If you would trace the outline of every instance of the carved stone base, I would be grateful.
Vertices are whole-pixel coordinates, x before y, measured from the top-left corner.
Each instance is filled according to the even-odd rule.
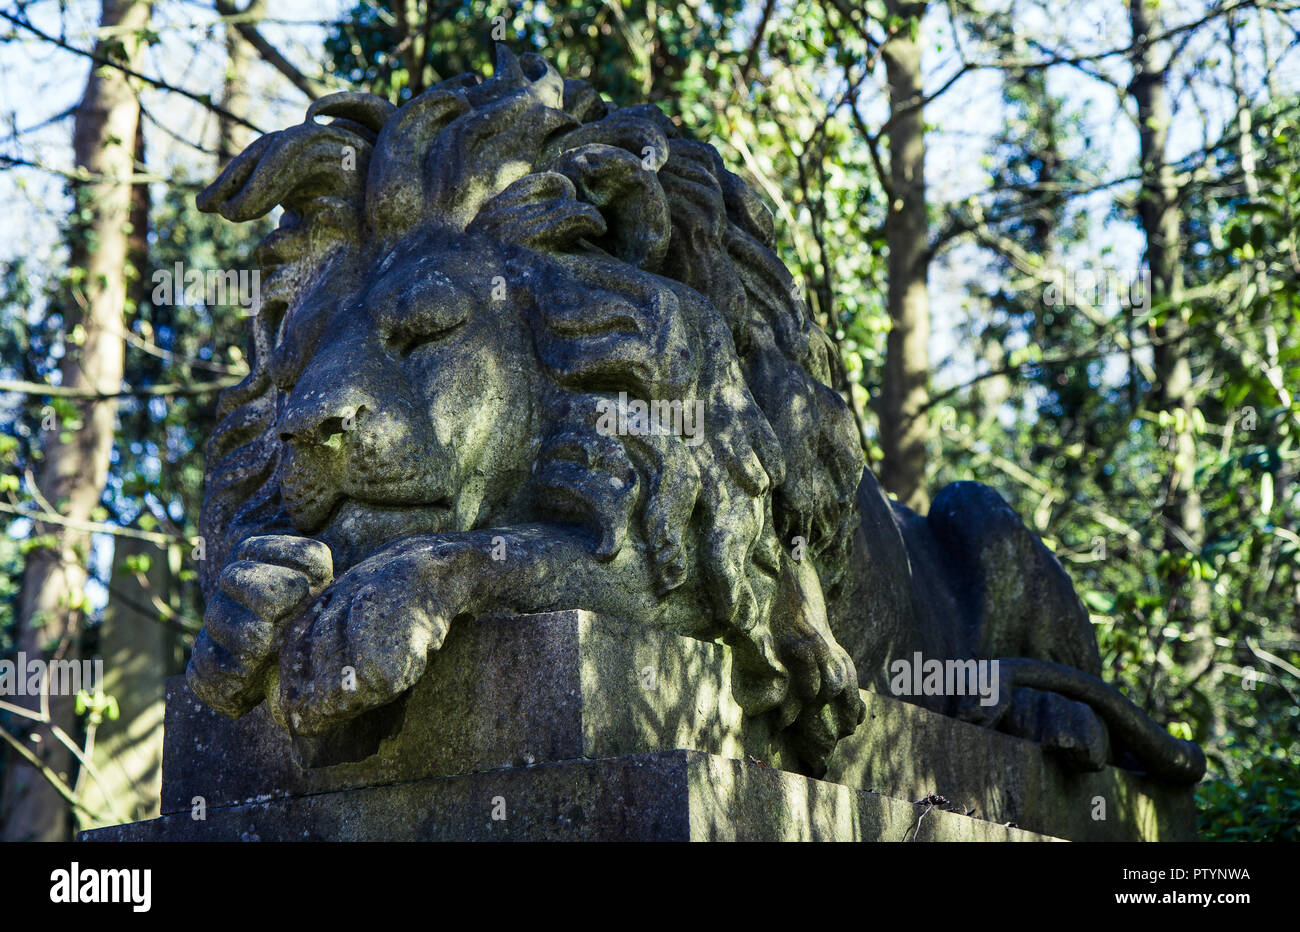
[[[731,695],[727,647],[623,625],[579,611],[483,620],[455,628],[409,699],[328,742],[292,742],[261,709],[234,723],[202,707],[178,677],[168,683],[161,819],[84,832],[86,840],[214,840],[663,839],[1026,840],[1047,835],[1080,840],[1194,839],[1192,791],[1155,783],[1112,767],[1096,774],[1071,774],[1031,743],[947,718],[878,694],[863,693],[869,716],[854,735],[839,745],[824,781],[780,770],[786,756],[757,721],[745,718]],[[966,816],[914,801],[939,793]]]
[[[600,760],[569,761],[279,799],[209,810],[204,821],[195,820],[189,812],[88,832],[88,840],[165,841],[315,840],[362,841],[685,841],[689,840],[826,841],[890,840],[959,841],[1054,840],[1045,836],[816,780],[756,764],[694,751],[678,750]]]

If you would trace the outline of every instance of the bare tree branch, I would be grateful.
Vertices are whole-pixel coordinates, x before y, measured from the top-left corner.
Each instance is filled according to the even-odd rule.
[[[0,380],[0,393],[6,392],[45,397],[58,397],[87,400],[104,400],[128,397],[189,396],[209,394],[238,384],[245,377],[241,375],[202,383],[168,383],[150,386],[126,388],[120,391],[104,393],[69,387],[43,384],[18,380]]]
[[[310,99],[314,100],[329,93],[329,89],[320,83],[306,76],[286,58],[267,40],[263,37],[254,24],[240,19],[241,13],[231,0],[215,0],[215,7],[225,20],[231,23],[244,39],[255,48],[265,61],[279,72]]]
[[[9,21],[31,33],[40,39],[72,53],[88,58],[100,65],[110,67],[120,71],[155,88],[177,94],[229,119],[237,122],[260,134],[264,132],[261,128],[241,117],[228,111],[212,101],[210,95],[200,94],[178,87],[136,71],[116,61],[77,47],[62,39],[48,34],[24,19],[6,11],[0,10],[0,18]]]

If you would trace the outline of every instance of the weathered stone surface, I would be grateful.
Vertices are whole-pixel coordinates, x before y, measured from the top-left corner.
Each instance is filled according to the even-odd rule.
[[[605,760],[554,763],[209,809],[201,822],[187,813],[85,833],[88,841],[451,841],[455,840],[574,841],[1004,841],[1054,840],[1048,837],[789,773],[748,761],[729,760],[705,753],[679,750]]]
[[[199,704],[179,678],[170,682],[162,812],[188,814],[197,796],[209,807],[554,762],[608,758],[681,748],[780,766],[784,753],[758,718],[746,718],[731,693],[729,648],[574,611],[521,617],[488,619],[459,626],[408,701],[398,735],[381,741],[377,753],[363,760],[317,768],[301,768],[288,735],[261,710],[233,722]],[[848,789],[871,790],[910,804],[936,793],[979,819],[1077,840],[1147,840],[1194,837],[1191,791],[1150,781],[1110,766],[1100,773],[1075,774],[1036,744],[972,725],[882,695],[861,693],[869,714],[862,728],[838,745],[825,778]],[[1105,821],[1092,819],[1097,795],[1105,799]]]
[[[937,793],[964,811],[973,810],[976,817],[1078,841],[1195,841],[1195,800],[1191,788],[1170,785],[1110,765],[1099,772],[1079,772],[1032,742],[997,733],[884,696],[863,691],[868,713],[863,728],[837,746],[824,779],[913,801]]]
[[[812,318],[773,246],[770,218],[754,193],[705,144],[686,138],[655,106],[614,108],[533,54],[520,60],[502,48],[492,77],[457,76],[400,108],[366,94],[334,94],[313,103],[304,122],[254,141],[199,198],[199,206],[240,222],[284,206],[282,225],[258,247],[266,277],[249,379],[223,396],[208,453],[200,528],[207,545],[205,625],[194,646],[189,675],[193,692],[215,709],[242,715],[262,703],[292,733],[331,742],[335,731],[408,692],[454,625],[484,615],[584,608],[663,630],[731,643],[735,695],[750,715],[767,715],[812,773],[862,716],[853,663],[830,631],[823,600],[845,568],[863,459],[834,346]],[[322,152],[354,154],[348,167]]]
[[[266,277],[245,381],[224,395],[207,459],[201,529],[209,555],[202,574],[208,608],[189,668],[191,689],[209,705],[234,716],[264,707],[320,761],[392,727],[401,710],[389,707],[419,681],[455,626],[484,615],[583,608],[665,631],[730,644],[732,690],[744,712],[781,736],[789,767],[818,776],[837,743],[860,725],[859,680],[878,689],[891,662],[919,650],[934,659],[1014,659],[1015,684],[992,709],[972,709],[949,695],[908,700],[1042,743],[1086,771],[1131,752],[1169,782],[1196,782],[1205,763],[1195,746],[1174,740],[1104,681],[1090,621],[1062,567],[992,489],[960,482],[939,493],[928,517],[890,506],[865,468],[841,361],[777,255],[774,223],[761,201],[709,146],[689,138],[654,106],[616,108],[533,54],[518,60],[502,47],[492,77],[456,76],[399,107],[367,94],[334,94],[313,102],[303,123],[257,139],[199,197],[199,206],[239,222],[285,207],[281,225],[257,250]]]
[[[406,702],[396,733],[377,742],[364,735],[338,755],[352,760],[325,766],[302,766],[302,750],[262,707],[234,722],[200,705],[180,677],[169,681],[166,749],[163,776],[163,812],[188,811],[196,795],[211,805],[535,764],[679,748],[697,749],[737,758],[751,752],[777,765],[783,754],[773,747],[763,719],[746,719],[732,694],[727,648],[599,617],[588,612],[570,611],[528,616],[484,619],[458,626]]]

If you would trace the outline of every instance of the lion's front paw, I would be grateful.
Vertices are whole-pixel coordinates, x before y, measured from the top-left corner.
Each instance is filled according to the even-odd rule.
[[[296,734],[316,735],[365,711],[385,705],[413,686],[425,670],[428,654],[442,645],[453,613],[445,610],[430,554],[416,551],[372,558],[346,573],[296,626],[281,656],[279,694],[280,714]]]
[[[219,576],[219,591],[210,601],[205,612],[204,627],[196,639],[187,671],[187,682],[196,695],[210,707],[235,718],[253,709],[264,697],[268,672],[272,670],[284,625],[326,587],[332,576],[331,550],[320,541],[288,535],[269,535],[250,538],[239,544]]]
[[[812,625],[800,624],[795,632],[780,640],[781,655],[790,673],[792,698],[797,699],[797,715],[792,733],[797,754],[813,775],[820,776],[825,770],[826,761],[839,739],[852,734],[865,716],[865,706],[859,694],[856,672],[850,657],[834,640],[824,636]]]

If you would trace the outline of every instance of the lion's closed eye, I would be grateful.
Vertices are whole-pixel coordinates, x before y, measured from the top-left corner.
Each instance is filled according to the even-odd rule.
[[[457,331],[468,320],[475,298],[443,276],[433,276],[431,280],[415,281],[406,289],[392,291],[371,306],[378,328],[388,346],[405,355],[421,347],[447,338]]]
[[[431,329],[418,325],[401,328],[390,336],[390,344],[403,355],[409,355],[418,349],[431,344],[439,342],[449,337],[461,328],[467,321],[463,318],[455,323],[435,329]]]

